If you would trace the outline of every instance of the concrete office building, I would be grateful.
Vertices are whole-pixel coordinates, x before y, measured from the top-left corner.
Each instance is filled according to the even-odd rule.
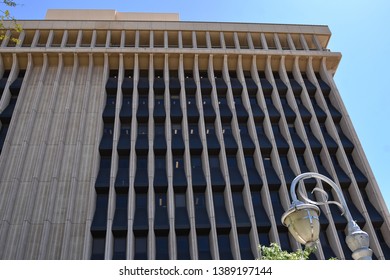
[[[362,229],[368,232],[374,259],[390,259],[390,224],[388,211],[333,79],[342,55],[326,48],[332,34],[327,26],[197,22],[181,22],[176,14],[138,14],[88,10],[68,11],[49,10],[45,20],[20,22],[24,30],[19,34],[9,31],[0,48],[0,141],[0,259],[253,259],[259,257],[258,246],[278,242],[283,249],[292,251],[301,248],[281,223],[281,216],[290,205],[289,188],[294,176],[309,171],[317,172],[332,178],[342,189],[353,216]],[[332,257],[351,260],[351,254],[344,241],[346,221],[335,205],[322,206],[320,246],[312,258],[325,259]],[[329,200],[334,199],[328,185],[307,179],[308,192],[316,186],[329,191]],[[18,42],[9,41],[10,35],[19,38]]]

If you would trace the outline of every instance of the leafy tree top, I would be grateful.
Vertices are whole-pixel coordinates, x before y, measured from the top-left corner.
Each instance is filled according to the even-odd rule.
[[[10,0],[0,0],[0,6],[1,4],[5,6],[6,6],[6,10],[0,9],[0,41],[1,41],[7,37],[5,33],[6,26],[4,25],[4,21],[11,21],[12,23],[10,29],[18,33],[22,30],[20,25],[16,23],[16,21],[8,9],[10,7],[16,7],[17,5],[16,1]],[[16,43],[18,42],[18,39],[11,36],[10,40]]]
[[[264,245],[260,247],[261,252],[261,256],[260,260],[306,260],[308,259],[310,254],[315,251],[315,248],[310,248],[306,247],[304,251],[300,249],[294,252],[291,252],[283,251],[278,244],[274,243],[271,243],[269,247],[265,246]]]

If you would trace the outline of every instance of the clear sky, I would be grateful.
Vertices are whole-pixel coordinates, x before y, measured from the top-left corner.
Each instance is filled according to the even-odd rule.
[[[10,11],[18,19],[44,19],[47,9],[53,8],[98,9],[112,9],[122,12],[170,12],[179,13],[181,21],[213,21],[236,22],[275,23],[306,24],[315,24],[328,25],[332,33],[328,47],[333,51],[341,52],[343,57],[335,76],[336,83],[377,181],[387,205],[390,206],[390,166],[388,161],[390,157],[390,92],[389,88],[390,72],[390,60],[388,52],[390,44],[390,1],[386,0],[273,0],[168,0],[164,1],[150,0],[110,0],[106,1],[98,0],[61,0],[57,1],[39,0],[14,0],[20,5]]]

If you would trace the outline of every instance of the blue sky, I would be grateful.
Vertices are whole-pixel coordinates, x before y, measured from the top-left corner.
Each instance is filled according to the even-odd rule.
[[[18,19],[43,19],[48,8],[112,9],[122,12],[172,12],[179,13],[181,21],[214,21],[237,22],[276,23],[305,24],[315,24],[328,25],[332,32],[332,36],[328,47],[333,51],[341,52],[343,57],[335,76],[336,83],[344,102],[387,205],[390,206],[390,166],[387,160],[390,158],[390,96],[388,79],[390,79],[388,47],[390,46],[390,35],[388,31],[390,24],[390,1],[384,0],[329,0],[325,1],[307,0],[298,0],[294,1],[284,0],[243,0],[239,1],[225,0],[169,0],[165,1],[147,0],[116,0],[104,1],[96,0],[92,1],[68,0],[58,1],[36,0],[15,0],[20,6],[10,11]]]

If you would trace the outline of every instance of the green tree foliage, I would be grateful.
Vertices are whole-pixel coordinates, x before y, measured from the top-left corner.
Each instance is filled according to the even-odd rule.
[[[310,248],[306,247],[304,251],[300,249],[294,252],[291,252],[283,251],[278,244],[274,243],[271,243],[269,247],[262,245],[264,246],[259,246],[261,251],[261,256],[260,260],[306,260],[308,259],[310,254],[315,251],[315,248]]]
[[[6,38],[6,29],[10,29],[10,30],[15,32],[18,33],[21,31],[21,26],[17,23],[15,19],[11,14],[8,8],[16,7],[17,5],[16,1],[10,0],[0,0],[0,5],[6,6],[5,7],[5,11],[4,9],[0,9],[0,41]],[[11,40],[16,43],[18,42],[18,39],[12,36],[11,36],[10,40]],[[8,23],[6,25],[5,22],[7,22]],[[10,24],[8,24],[9,21]]]

